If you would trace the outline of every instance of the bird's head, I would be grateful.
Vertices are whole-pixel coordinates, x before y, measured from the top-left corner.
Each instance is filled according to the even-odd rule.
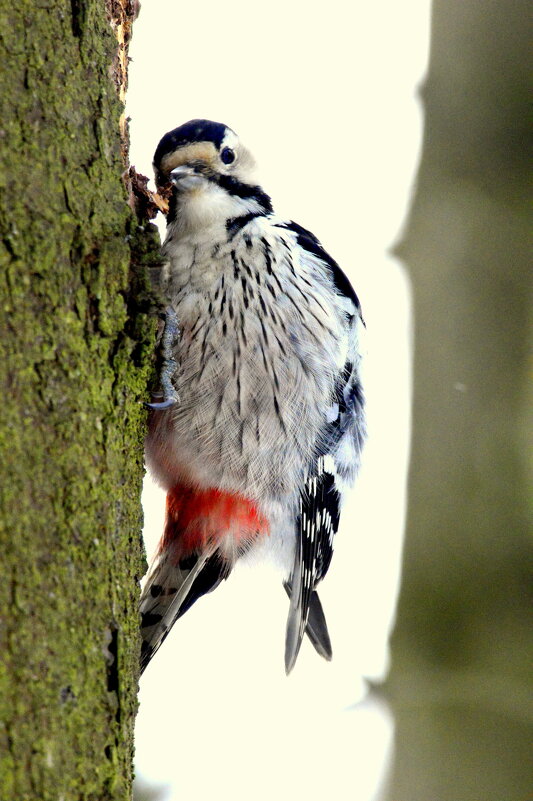
[[[271,211],[270,199],[254,181],[255,160],[232,129],[223,124],[207,120],[197,119],[188,122],[169,132],[161,139],[155,153],[153,164],[158,187],[170,184],[173,188],[169,223],[177,208],[184,213],[194,210],[200,224],[203,218],[234,217],[251,213]]]

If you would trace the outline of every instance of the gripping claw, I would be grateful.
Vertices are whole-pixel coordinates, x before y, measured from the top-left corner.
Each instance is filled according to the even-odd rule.
[[[146,407],[153,410],[163,410],[169,408],[177,403],[177,398],[168,398],[163,401],[159,402],[149,402],[145,403]]]

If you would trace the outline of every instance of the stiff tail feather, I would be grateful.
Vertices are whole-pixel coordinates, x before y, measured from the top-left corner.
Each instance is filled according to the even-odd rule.
[[[201,554],[194,554],[186,559],[182,559],[178,565],[174,564],[166,553],[161,554],[152,568],[142,595],[140,604],[142,645],[141,652],[141,674],[159,648],[177,619],[202,595],[214,589],[227,574],[227,566],[217,553],[217,545],[214,543]]]

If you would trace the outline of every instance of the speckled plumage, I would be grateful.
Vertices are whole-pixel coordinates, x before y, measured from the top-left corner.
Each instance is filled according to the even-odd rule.
[[[363,397],[359,378],[361,318],[358,301],[345,276],[310,232],[275,216],[268,197],[251,179],[253,161],[232,130],[204,121],[194,121],[164,137],[156,153],[155,168],[160,181],[170,178],[175,185],[163,251],[167,261],[162,280],[171,306],[177,316],[179,332],[171,349],[176,368],[171,377],[178,401],[168,408],[152,410],[146,447],[148,467],[167,491],[213,491],[251,501],[266,529],[238,537],[239,516],[223,523],[198,521],[199,541],[194,555],[183,552],[178,516],[161,550],[142,598],[146,663],[181,612],[228,574],[236,558],[247,553],[268,555],[280,564],[286,589],[291,597],[287,639],[286,668],[292,669],[306,627],[311,640],[323,657],[331,655],[326,625],[315,588],[329,567],[333,538],[338,526],[341,491],[353,481],[364,435]],[[169,596],[149,589],[176,583],[176,591]],[[235,160],[225,165],[219,155],[230,148]],[[189,559],[185,579],[178,566]],[[174,542],[172,558],[167,543]]]

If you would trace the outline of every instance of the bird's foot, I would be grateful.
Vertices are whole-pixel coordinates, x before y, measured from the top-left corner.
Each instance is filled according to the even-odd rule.
[[[160,374],[160,384],[162,391],[161,393],[156,393],[155,397],[163,397],[162,401],[151,402],[146,404],[147,407],[154,410],[164,410],[169,408],[178,402],[178,395],[172,382],[172,378],[176,373],[177,369],[177,365],[173,355],[174,350],[174,346],[179,336],[179,329],[177,316],[173,308],[168,306],[163,314],[164,326],[161,342],[161,346],[162,364]]]

